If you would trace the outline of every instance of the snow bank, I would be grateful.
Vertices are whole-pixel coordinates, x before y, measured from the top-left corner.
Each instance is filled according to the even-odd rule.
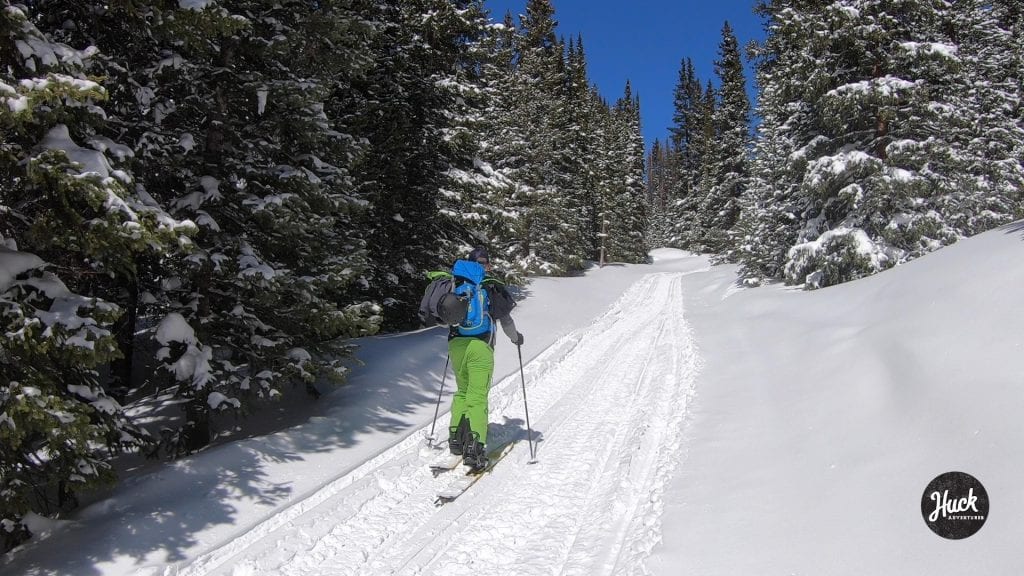
[[[961,242],[871,277],[809,293],[777,286],[743,291],[722,302],[717,294],[734,275],[732,267],[715,268],[723,287],[706,293],[710,278],[690,278],[688,310],[705,362],[689,424],[687,457],[667,495],[664,541],[652,560],[655,574],[733,575],[738,574],[1024,574],[1024,558],[1019,551],[1019,518],[1024,517],[1024,494],[1018,486],[1024,470],[1018,447],[1024,442],[1022,380],[1024,373],[1024,310],[1014,287],[1024,285],[1024,267],[1018,266],[1024,246],[1024,224],[1018,223]],[[979,534],[956,543],[938,537],[925,525],[920,506],[925,487],[939,474],[955,470],[970,473],[983,483],[993,501],[991,515]]]

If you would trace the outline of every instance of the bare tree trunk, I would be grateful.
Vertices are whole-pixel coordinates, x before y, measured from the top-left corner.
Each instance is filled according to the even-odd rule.
[[[883,110],[879,109],[876,114],[876,140],[875,151],[876,157],[883,160],[887,159],[887,143],[889,131],[889,123],[884,116]],[[880,78],[882,73],[880,64],[876,63],[873,70],[873,78]]]
[[[124,356],[111,362],[110,371],[110,379],[106,387],[107,393],[121,404],[125,403],[127,392],[134,386],[132,380],[134,361],[135,337],[138,313],[138,278],[129,278],[122,287],[126,292],[123,303],[124,313],[116,326],[116,336],[119,349]]]

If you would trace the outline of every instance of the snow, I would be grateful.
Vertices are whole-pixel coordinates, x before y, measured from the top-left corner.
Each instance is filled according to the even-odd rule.
[[[168,360],[171,356],[171,350],[169,346],[172,342],[178,342],[186,345],[183,353],[171,364],[164,367],[173,373],[177,381],[189,381],[197,388],[202,388],[210,379],[211,367],[209,363],[212,358],[212,349],[208,346],[198,347],[198,342],[193,329],[181,314],[172,312],[168,314],[161,320],[154,337],[163,347],[158,350],[156,356],[160,360]],[[213,404],[213,395],[210,395],[211,407],[216,408],[220,403]]]
[[[41,267],[45,264],[43,260],[34,254],[23,252],[13,251],[0,247],[0,293],[6,291],[13,283],[17,276],[33,269]]]
[[[930,42],[921,42],[905,41],[899,43],[900,48],[912,55],[935,55],[952,60],[956,60],[958,53],[958,46],[944,43]]]
[[[216,0],[178,0],[179,7],[183,9],[201,11],[214,4]]]
[[[155,338],[160,344],[166,346],[172,342],[179,342],[189,344],[193,344],[197,342],[194,331],[182,315],[176,312],[172,312],[165,316],[158,326],[156,333]]]
[[[805,186],[812,188],[823,188],[824,183],[853,169],[880,164],[877,159],[862,151],[850,149],[839,152],[834,155],[821,156],[810,163],[805,176]]]
[[[40,148],[47,150],[63,150],[70,161],[81,164],[83,174],[90,173],[95,173],[104,178],[110,177],[111,167],[105,156],[101,152],[80,147],[74,143],[70,136],[68,127],[62,123],[51,128],[40,144]]]
[[[220,180],[211,176],[207,175],[200,178],[199,182],[206,195],[204,200],[215,200],[220,198],[221,196],[219,189]]]
[[[907,91],[914,89],[918,84],[891,75],[884,77],[844,84],[828,92],[824,98],[831,98],[851,94],[871,94],[887,98],[894,98]]]
[[[27,110],[29,105],[29,99],[25,95],[13,98],[4,98],[10,111],[14,114],[18,114]]]
[[[195,142],[194,137],[191,133],[186,132],[179,135],[179,145],[184,149],[186,153],[193,150],[195,146]]]
[[[216,410],[220,408],[222,404],[228,404],[232,405],[236,408],[240,407],[241,403],[238,399],[230,398],[219,392],[211,392],[207,399],[208,404],[210,408]]]
[[[41,37],[29,35],[21,39],[15,40],[15,45],[28,67],[32,70],[36,70],[36,65],[31,59],[35,57],[44,68],[56,66],[60,62],[68,62],[78,65],[82,65],[82,58],[88,58],[96,53],[96,48],[91,46],[85,50],[78,51],[62,44],[50,42]]]
[[[134,153],[132,149],[124,145],[119,144],[108,138],[99,136],[94,136],[89,141],[89,145],[95,149],[104,152],[108,152],[116,158],[122,161],[128,158],[134,157]]]
[[[592,268],[583,277],[533,279],[513,316],[526,337],[522,381],[515,347],[499,334],[491,398],[492,438],[520,441],[499,466],[456,501],[438,508],[431,500],[458,472],[432,478],[425,465],[439,452],[427,445],[445,364],[445,332],[435,329],[360,339],[362,366],[353,368],[348,385],[327,393],[314,404],[283,400],[298,422],[267,434],[230,442],[124,480],[116,489],[0,561],[3,573],[140,575],[547,574],[1020,574],[1024,567],[1018,543],[1024,508],[1020,381],[1024,368],[1024,310],[1013,287],[1024,283],[1024,268],[1015,265],[1024,246],[1024,222],[977,236],[869,278],[811,292],[775,285],[739,290],[735,265],[710,266],[704,257],[663,249],[651,252],[653,264]],[[991,516],[978,535],[956,542],[942,540],[928,529],[921,514],[921,497],[932,478],[952,470],[968,472],[984,483],[992,502]],[[532,465],[525,426],[524,387],[537,451]],[[446,409],[453,381],[449,373],[441,397]],[[442,436],[446,422],[443,408],[435,431]]]
[[[262,116],[265,112],[269,90],[265,88],[257,90],[257,113]]]
[[[240,271],[238,275],[242,278],[248,277],[259,276],[266,280],[270,280],[276,277],[278,274],[273,268],[260,260],[255,254],[250,245],[246,244],[240,248],[240,254],[237,259],[238,265]]]

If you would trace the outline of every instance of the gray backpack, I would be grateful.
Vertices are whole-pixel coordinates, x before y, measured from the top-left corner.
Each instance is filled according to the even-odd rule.
[[[422,323],[426,326],[444,325],[451,326],[460,324],[466,316],[469,306],[468,301],[455,294],[456,283],[453,276],[445,272],[433,272],[428,275],[432,280],[427,287],[421,300],[418,315]]]

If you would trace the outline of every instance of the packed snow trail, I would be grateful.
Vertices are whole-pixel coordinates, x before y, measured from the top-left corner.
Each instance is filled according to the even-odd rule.
[[[453,503],[436,507],[435,497],[462,469],[433,477],[427,464],[437,452],[426,447],[419,432],[246,534],[172,574],[258,576],[275,574],[313,576],[408,574],[440,575],[627,574],[644,572],[642,564],[660,536],[661,494],[682,452],[682,427],[699,362],[683,313],[682,274],[650,274],[639,281],[590,326],[565,336],[526,366],[525,377],[538,463],[531,465],[523,414],[523,400],[519,373],[493,385],[491,395],[491,442],[520,439],[515,449],[489,474]]]

